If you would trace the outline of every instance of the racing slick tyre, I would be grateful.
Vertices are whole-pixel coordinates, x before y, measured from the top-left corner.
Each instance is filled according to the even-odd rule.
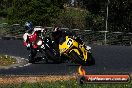
[[[86,60],[88,61],[84,61],[82,57],[78,55],[77,54],[75,51],[71,51],[70,56],[73,57],[74,61],[75,62],[81,65],[86,66],[94,65],[95,64],[95,60],[90,52],[89,57],[90,58]]]
[[[37,53],[33,48],[30,53],[29,57],[28,61],[29,59],[29,63],[35,63],[35,57]]]
[[[88,55],[88,59],[86,61],[87,65],[90,66],[95,64],[95,60],[92,54],[93,53],[89,53]]]
[[[88,57],[87,61],[86,61],[88,65],[94,65],[95,64],[95,60],[91,52],[90,54],[89,52]]]
[[[70,55],[72,58],[73,62],[77,63],[81,65],[87,65],[87,63],[78,55],[77,54],[75,51],[71,51]]]

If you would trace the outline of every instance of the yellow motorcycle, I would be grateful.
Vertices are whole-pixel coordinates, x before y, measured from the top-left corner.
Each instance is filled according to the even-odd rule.
[[[67,57],[74,62],[79,64],[82,65],[91,65],[95,64],[95,59],[93,57],[91,52],[89,52],[91,51],[87,49],[84,43],[82,44],[81,44],[74,38],[69,36],[65,36],[65,37],[60,39],[59,46],[60,55],[62,56],[66,56]]]

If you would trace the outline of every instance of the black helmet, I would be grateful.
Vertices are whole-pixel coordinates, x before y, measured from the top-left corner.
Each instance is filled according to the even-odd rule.
[[[52,32],[52,36],[55,38],[58,38],[62,36],[62,32],[59,27],[55,27]]]

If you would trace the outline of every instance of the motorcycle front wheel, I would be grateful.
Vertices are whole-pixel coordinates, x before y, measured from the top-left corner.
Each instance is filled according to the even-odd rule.
[[[71,51],[70,55],[72,59],[74,62],[84,66],[87,66],[95,64],[95,61],[93,57],[91,56],[93,55],[89,55],[89,60],[88,58],[85,62],[82,57],[78,55],[75,51]]]
[[[86,61],[88,65],[94,65],[95,64],[95,60],[91,52],[90,54],[89,52],[88,57]]]
[[[28,58],[29,62],[30,63],[35,63],[35,57],[37,53],[37,51],[33,49],[30,51],[29,60]]]

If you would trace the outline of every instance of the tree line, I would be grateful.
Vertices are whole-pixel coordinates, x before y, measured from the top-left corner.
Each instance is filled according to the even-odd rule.
[[[70,0],[0,0],[0,17],[3,18],[1,17],[7,18],[9,24],[13,24],[15,23],[22,24],[22,25],[27,21],[32,21],[34,25],[49,26],[58,25],[56,26],[74,28],[83,29],[87,29],[95,31],[98,31],[105,30],[105,26],[106,14],[107,10],[106,9],[107,5],[109,7],[108,26],[108,31],[117,31],[128,32],[132,32],[132,0],[109,0],[110,1],[108,4],[108,0],[74,0],[75,1],[74,4],[70,5]]]

